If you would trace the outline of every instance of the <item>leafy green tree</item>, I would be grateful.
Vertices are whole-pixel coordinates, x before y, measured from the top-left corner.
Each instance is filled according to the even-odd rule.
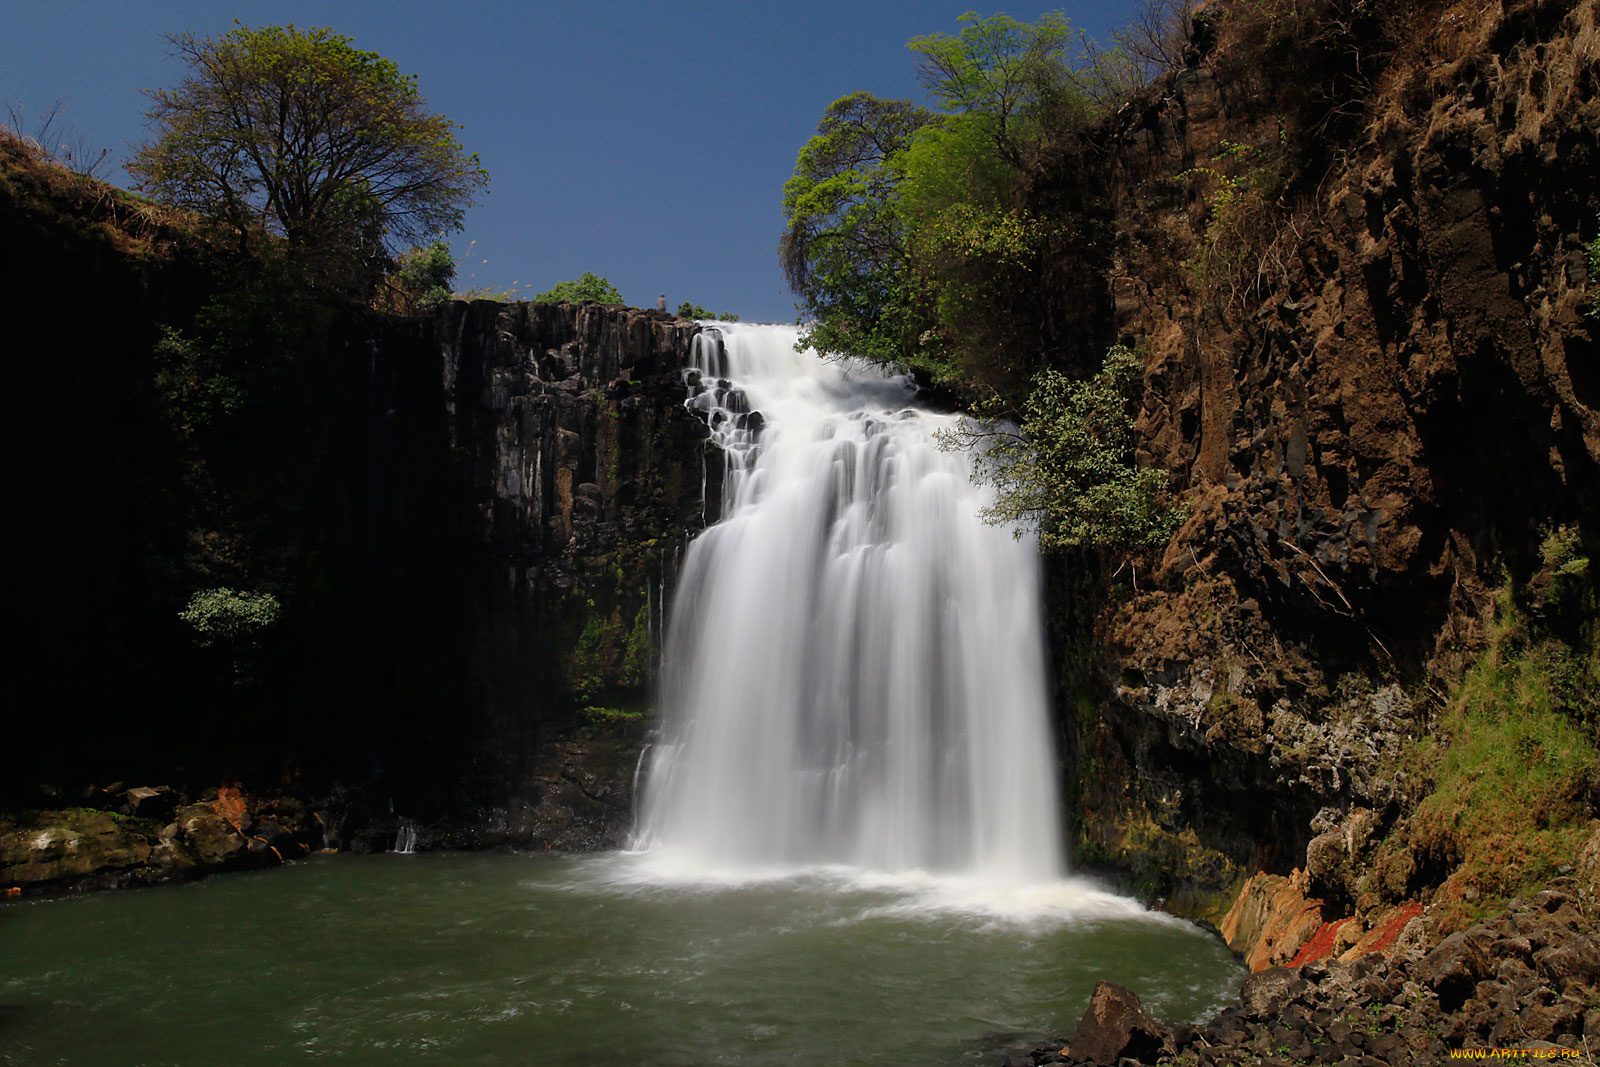
[[[904,157],[916,132],[935,119],[933,112],[905,100],[884,100],[862,91],[836,100],[826,110],[815,134],[800,151],[793,176],[784,186],[783,209],[786,225],[780,244],[780,257],[789,285],[802,299],[802,309],[813,318],[805,340],[819,349],[887,361],[905,359],[915,348],[917,336],[930,324],[913,285],[909,235],[895,195],[904,174]]]
[[[922,82],[947,113],[966,116],[980,126],[999,160],[1022,169],[1044,132],[1055,122],[1086,118],[1092,111],[1071,76],[1071,48],[1080,38],[1060,13],[1044,14],[1037,23],[1025,23],[1002,13],[982,19],[971,11],[958,19],[964,25],[958,35],[937,33],[915,37],[907,46],[921,57],[918,70]]]
[[[1046,306],[1057,262],[1080,244],[1089,227],[1079,220],[1047,216],[1029,206],[1030,182],[1044,162],[1102,109],[1090,87],[1102,77],[1084,39],[1058,14],[1028,24],[1002,14],[984,18],[969,13],[958,34],[931,34],[911,40],[923,84],[944,113],[857,93],[830,104],[816,135],[802,149],[784,195],[786,229],[779,249],[783,267],[809,321],[804,340],[820,350],[903,364],[971,399],[999,393],[1019,404],[1048,350],[1058,319]]]
[[[290,26],[238,27],[215,39],[180,33],[168,38],[190,73],[176,88],[151,90],[147,116],[157,133],[127,165],[141,191],[213,218],[237,233],[243,245],[257,229],[276,234],[301,253],[312,250],[371,264],[396,245],[459,229],[464,211],[488,182],[477,156],[465,153],[453,134],[457,124],[428,110],[413,77],[404,76],[393,62],[353,46],[350,38],[323,27],[300,31]]]
[[[579,278],[557,283],[552,289],[534,297],[534,301],[544,303],[596,301],[602,303],[623,303],[622,295],[607,279],[586,270]]]
[[[194,645],[213,654],[223,667],[222,674],[236,686],[250,682],[265,639],[280,620],[283,611],[279,602],[272,594],[237,590],[224,587],[197,590],[178,616],[188,626]]]
[[[954,443],[983,445],[978,454],[978,474],[997,488],[997,500],[984,514],[989,521],[1018,523],[1038,529],[1042,548],[1077,546],[1114,550],[1164,543],[1180,524],[1181,512],[1164,502],[1166,478],[1160,471],[1139,467],[1134,460],[1135,428],[1129,409],[1141,378],[1142,361],[1134,351],[1119,345],[1108,352],[1100,372],[1085,380],[1074,379],[1053,370],[1041,371],[1026,402],[1020,428],[1014,430],[993,419]]]

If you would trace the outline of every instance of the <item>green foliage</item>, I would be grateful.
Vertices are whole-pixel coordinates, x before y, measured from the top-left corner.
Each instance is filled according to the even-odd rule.
[[[169,326],[162,326],[155,344],[157,387],[168,400],[174,420],[174,428],[184,437],[224,424],[243,408],[244,396],[239,381],[209,347]]]
[[[1128,409],[1143,368],[1139,354],[1119,345],[1108,352],[1101,370],[1088,380],[1076,380],[1051,370],[1036,375],[1019,431],[1009,430],[993,419],[971,437],[980,447],[978,473],[997,488],[997,500],[984,514],[991,523],[1016,523],[1038,529],[1043,548],[1083,546],[1116,551],[1166,541],[1181,521],[1182,511],[1164,502],[1165,477],[1158,471],[1138,467],[1133,458],[1134,424]]]
[[[585,717],[595,724],[611,724],[635,722],[642,721],[646,715],[642,711],[622,709],[602,706],[587,706],[582,709]]]
[[[488,182],[476,156],[465,153],[454,136],[455,124],[429,111],[412,77],[403,76],[392,61],[353,47],[350,38],[325,28],[237,26],[216,39],[181,33],[168,38],[190,73],[176,88],[151,90],[148,117],[156,138],[142,146],[127,168],[141,190],[216,220],[248,244],[254,232],[264,230],[284,238],[324,284],[353,286],[383,260],[392,241],[413,241],[460,228],[464,210]]]
[[[638,684],[629,677],[643,678],[645,656],[639,649],[637,632],[641,622],[636,618],[633,632],[625,633],[620,611],[603,612],[590,600],[587,604],[585,624],[576,645],[571,676],[571,690],[580,700],[591,700],[614,686]],[[629,658],[633,661],[630,672]]]
[[[1270,148],[1225,141],[1211,165],[1191,169],[1178,176],[1179,181],[1196,181],[1206,188],[1207,226],[1198,248],[1187,265],[1196,282],[1226,308],[1245,306],[1281,281],[1286,271],[1283,241],[1281,202],[1290,176],[1287,145],[1280,130],[1278,143]]]
[[[396,268],[386,280],[380,306],[402,313],[424,313],[433,310],[451,299],[457,266],[447,244],[441,240],[436,240],[425,246],[414,247],[403,252],[396,258]]]
[[[652,671],[652,644],[650,640],[648,599],[640,604],[624,647],[620,677],[623,685],[633,687],[644,685],[650,678]]]
[[[1008,314],[1020,296],[1043,284],[1040,275],[1045,259],[1059,247],[1063,226],[1020,208],[986,207],[960,201],[933,215],[917,230],[918,277],[931,293],[938,325],[902,363],[928,372],[933,381],[956,391],[1009,397],[1026,395],[1038,362],[1033,348],[1010,343]]]
[[[942,111],[856,93],[830,104],[813,138],[802,149],[784,193],[785,232],[779,249],[787,278],[808,321],[802,341],[822,351],[909,366],[970,400],[998,393],[1017,403],[1049,353],[1041,351],[1040,302],[1049,300],[1047,274],[1085,227],[1029,208],[1030,178],[1104,107],[1097,93],[1107,83],[1110,53],[1093,53],[1060,15],[1047,15],[1033,23],[967,14],[957,34],[928,34],[910,41],[924,86]]]
[[[679,305],[675,313],[678,318],[700,320],[739,321],[739,315],[729,312],[716,314],[699,305],[686,301]]]
[[[276,597],[267,593],[255,593],[227,588],[211,588],[195,592],[178,616],[192,630],[196,644],[202,647],[237,646],[254,642],[280,619],[281,607]]]
[[[1507,898],[1536,890],[1571,864],[1591,831],[1592,804],[1600,791],[1600,752],[1595,731],[1600,710],[1600,625],[1597,619],[1594,584],[1576,530],[1561,526],[1544,538],[1540,552],[1543,570],[1524,588],[1507,581],[1495,596],[1486,649],[1453,689],[1433,734],[1414,743],[1402,759],[1397,780],[1414,783],[1415,808],[1382,841],[1363,892],[1368,903],[1390,903],[1438,886],[1433,902],[1446,933],[1499,909]],[[1549,613],[1558,578],[1568,584],[1569,605],[1579,605],[1576,621]]]
[[[178,616],[189,629],[193,642],[213,663],[213,670],[223,686],[242,687],[254,682],[264,639],[279,621],[282,612],[279,602],[272,594],[242,591],[222,587],[196,590]]]
[[[1478,889],[1477,911],[1541,885],[1574,859],[1588,832],[1589,800],[1600,761],[1592,728],[1584,725],[1600,698],[1592,646],[1583,652],[1540,632],[1513,603],[1508,590],[1499,597],[1495,630],[1489,648],[1461,683],[1437,732],[1445,744],[1421,743],[1416,755],[1422,777],[1433,784],[1410,822],[1408,847],[1455,867],[1446,883],[1445,904],[1459,902],[1466,888]]]
[[[547,291],[534,297],[534,301],[544,303],[596,301],[602,303],[622,303],[623,299],[620,293],[606,278],[587,271],[578,278],[560,282]]]
[[[1548,626],[1562,631],[1569,637],[1581,635],[1584,625],[1593,626],[1596,613],[1595,583],[1591,571],[1591,561],[1584,547],[1579,529],[1572,525],[1555,526],[1543,540],[1540,547],[1541,562],[1544,566],[1542,602],[1534,604],[1542,621]]]
[[[1543,565],[1559,574],[1582,574],[1587,570],[1588,559],[1582,555],[1582,543],[1581,534],[1577,527],[1572,525],[1554,527],[1543,539],[1540,546],[1540,558]]]
[[[786,225],[778,250],[786,278],[813,320],[804,340],[822,351],[843,353],[886,362],[904,358],[930,323],[926,309],[920,308],[912,278],[908,232],[897,202],[896,190],[904,174],[904,156],[916,131],[934,119],[931,112],[906,100],[883,100],[860,91],[832,102],[824,113],[817,132],[799,152],[794,174],[784,186],[782,207]]]
[[[907,46],[920,57],[919,79],[947,113],[964,117],[981,131],[996,158],[1015,168],[1022,168],[1049,133],[1092,117],[1094,107],[1071,77],[1073,45],[1080,40],[1060,13],[1045,14],[1032,25],[1000,13],[983,19],[972,11],[959,17],[963,29],[956,35],[937,33],[916,37]]]

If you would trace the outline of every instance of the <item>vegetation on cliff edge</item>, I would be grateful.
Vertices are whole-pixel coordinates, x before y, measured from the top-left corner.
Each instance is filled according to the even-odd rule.
[[[537,302],[546,303],[595,301],[601,303],[623,303],[621,292],[605,278],[590,271],[586,271],[577,278],[559,282],[549,290],[532,298]]]

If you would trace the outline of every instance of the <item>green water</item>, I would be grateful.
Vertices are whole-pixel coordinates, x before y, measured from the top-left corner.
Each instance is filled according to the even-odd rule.
[[[997,1063],[996,1047],[1071,1033],[1096,980],[1106,977],[1135,989],[1155,1016],[1171,1023],[1204,1017],[1239,987],[1242,971],[1215,939],[1077,883],[1021,889],[925,879],[867,879],[839,871],[714,881],[681,879],[637,856],[566,857],[426,854],[318,857],[280,869],[158,889],[12,902],[0,908],[0,1064],[261,1066],[319,1059],[345,1064],[552,1065],[940,1065]]]

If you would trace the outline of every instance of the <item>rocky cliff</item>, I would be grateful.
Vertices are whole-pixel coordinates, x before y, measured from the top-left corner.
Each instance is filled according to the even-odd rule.
[[[352,565],[337,570],[366,576],[361,612],[371,624],[363,639],[374,676],[414,712],[386,748],[402,764],[381,769],[421,786],[419,815],[562,847],[618,842],[631,812],[628,791],[678,556],[687,540],[719,506],[720,461],[706,462],[706,426],[684,407],[683,369],[699,326],[662,313],[598,305],[482,303],[451,305],[429,322],[394,325],[366,339],[368,424],[356,473],[364,480]],[[558,745],[597,757],[582,774],[549,762]],[[524,813],[559,795],[558,827]],[[595,825],[567,824],[573,805],[593,813]]]
[[[1462,676],[1505,620],[1494,593],[1550,581],[1552,532],[1587,544],[1600,513],[1600,324],[1583,314],[1594,288],[1583,256],[1600,211],[1600,32],[1594,3],[1417,4],[1382,23],[1384,5],[1342,4],[1322,20],[1275,27],[1243,5],[1209,4],[1189,67],[1163,81],[1098,133],[1101,156],[1082,175],[1117,221],[1101,290],[1078,299],[1112,308],[1104,331],[1148,353],[1141,426],[1144,461],[1171,471],[1193,514],[1162,556],[1118,574],[1084,619],[1083,599],[1056,604],[1078,710],[1066,725],[1082,856],[1118,869],[1170,908],[1220,922],[1246,875],[1308,867],[1313,901],[1335,919],[1357,910],[1375,927],[1403,900],[1433,894],[1461,856],[1423,854],[1379,892],[1373,848],[1412,813],[1429,783],[1407,779],[1408,757],[1456,703]]]
[[[101,796],[108,781],[165,786],[197,798],[231,782],[324,797],[337,786],[347,842],[390,843],[401,818],[453,829],[460,844],[513,840],[575,846],[616,843],[629,818],[629,785],[680,548],[719,506],[720,461],[706,462],[706,426],[685,409],[682,368],[700,327],[667,315],[614,306],[453,304],[431,317],[406,319],[311,304],[292,333],[300,348],[269,368],[253,407],[206,327],[235,287],[267,284],[242,272],[196,221],[54,168],[18,141],[0,144],[0,224],[17,311],[9,328],[16,395],[27,398],[7,425],[20,473],[7,528],[25,556],[11,600],[18,635],[9,683],[15,713],[0,753],[0,791],[7,804],[59,808]],[[213,586],[270,595],[282,609],[241,659],[211,647],[179,618],[193,594]]]

